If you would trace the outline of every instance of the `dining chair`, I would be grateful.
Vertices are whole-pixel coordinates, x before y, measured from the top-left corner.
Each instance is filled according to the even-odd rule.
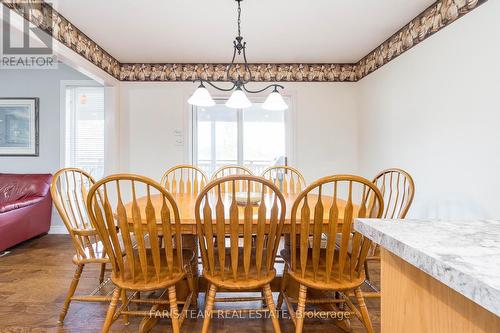
[[[381,191],[384,201],[384,208],[382,217],[386,219],[404,219],[410,208],[414,197],[415,189],[414,181],[409,173],[404,170],[395,168],[391,168],[382,171],[376,175],[373,181]],[[370,262],[381,262],[379,245],[374,243],[365,262],[366,283],[374,292],[366,295],[370,297],[380,297],[380,291],[374,285],[370,279],[368,264]]]
[[[358,176],[348,175],[336,175],[319,179],[303,190],[296,199],[291,209],[291,244],[281,251],[281,255],[285,262],[285,266],[278,303],[278,308],[285,302],[296,328],[294,332],[302,332],[305,317],[315,313],[305,310],[306,303],[346,305],[364,325],[369,333],[374,331],[360,286],[364,283],[365,273],[363,264],[372,244],[371,240],[355,231],[353,227],[354,218],[381,218],[383,211],[383,200],[382,195],[376,186],[368,180]],[[336,292],[338,298],[307,299],[308,288],[328,292]],[[290,278],[299,284],[298,299],[292,298],[288,291]],[[359,311],[348,296],[353,291],[357,300]],[[341,236],[340,246],[335,245],[339,229]],[[326,234],[326,247],[322,247],[322,234]],[[328,317],[329,313],[320,311],[323,317]],[[293,308],[292,303],[297,303],[297,309]]]
[[[413,179],[409,173],[404,170],[395,168],[392,168],[381,171],[373,180],[373,184],[374,182],[380,190],[383,196],[385,205],[384,208],[383,218],[390,219],[404,219],[410,208],[414,197],[415,187]]]
[[[159,299],[149,299],[141,301],[156,306],[169,306],[169,313],[174,333],[179,332],[195,293],[192,273],[190,269],[195,257],[193,250],[185,250],[182,246],[181,227],[178,207],[172,195],[160,184],[153,180],[142,176],[127,174],[118,174],[109,176],[97,182],[89,191],[87,203],[90,219],[96,227],[112,266],[111,281],[116,285],[103,325],[102,332],[108,332],[113,322],[121,315],[150,316],[152,311],[129,311],[128,306],[133,296],[123,299],[124,291],[140,292],[162,290]],[[184,302],[177,302],[176,283],[186,280],[189,290],[188,296]],[[164,236],[163,248],[158,237],[159,233]],[[122,294],[122,304],[117,310],[117,303]],[[179,315],[178,303],[185,304]],[[153,205],[153,198],[160,201],[160,205]],[[126,200],[131,202],[128,209],[124,204]],[[138,200],[139,195],[144,197],[140,204]],[[116,224],[120,229],[120,233],[116,233]],[[137,246],[133,247],[133,238]]]
[[[269,180],[279,187],[283,194],[299,194],[306,185],[306,181],[300,171],[292,167],[288,166],[273,166],[266,169],[262,172],[261,176]]]
[[[84,171],[76,168],[65,168],[56,172],[52,180],[50,187],[51,195],[55,206],[69,234],[76,253],[73,257],[72,261],[77,266],[62,308],[59,317],[58,324],[63,323],[69,308],[71,301],[95,302],[102,301],[109,301],[109,297],[101,296],[97,295],[104,286],[104,279],[106,264],[109,263],[109,259],[106,255],[103,245],[96,230],[90,221],[85,204],[88,191],[95,182],[91,175]],[[90,295],[82,296],[74,296],[76,290],[78,286],[84,267],[89,264],[100,266],[99,283],[97,287]]]
[[[182,194],[192,194],[196,196],[199,192],[208,182],[208,178],[205,172],[197,166],[189,165],[177,165],[167,170],[163,175],[161,179],[161,183],[170,193],[175,194],[177,193]]]
[[[232,175],[253,175],[251,170],[243,166],[233,165],[228,165],[220,168],[214,172],[211,178],[212,181],[220,178]],[[232,191],[231,187],[233,183],[221,183],[221,189],[223,193]],[[248,190],[244,187],[247,185],[245,182],[241,183],[242,182],[236,182],[236,192]],[[253,191],[253,189],[250,190]]]
[[[214,172],[210,180],[214,180],[223,177],[231,175],[253,175],[252,171],[249,169],[243,166],[235,165],[228,165],[221,167]]]
[[[275,332],[280,332],[278,317],[270,286],[271,281],[275,278],[276,274],[274,263],[284,224],[286,210],[284,197],[274,184],[263,178],[250,175],[233,175],[213,180],[200,193],[195,204],[195,216],[202,259],[203,274],[208,284],[208,292],[206,298],[205,318],[203,324],[202,333],[208,332],[212,314],[231,312],[235,310],[214,310],[214,303],[229,301],[245,302],[262,300],[266,302],[267,308],[256,309],[238,310],[239,313],[254,311],[262,311],[270,314]],[[264,297],[216,298],[216,292],[222,289],[235,292],[261,290]],[[247,191],[242,193],[236,192],[238,182],[246,184]],[[256,198],[249,189],[253,187],[262,189]],[[231,188],[231,192],[223,193],[222,188],[224,184]],[[255,246],[252,246],[253,240],[255,237]],[[225,242],[228,237],[230,242]]]
[[[297,195],[306,187],[306,183],[305,179],[299,170],[289,166],[271,166],[262,172],[261,176],[269,180],[275,184],[281,191],[285,195]],[[285,233],[284,237],[284,241],[285,245],[290,244],[290,235]],[[282,257],[279,253],[277,257]]]

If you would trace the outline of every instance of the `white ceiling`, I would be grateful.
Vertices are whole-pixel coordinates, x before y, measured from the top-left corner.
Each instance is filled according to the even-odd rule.
[[[321,63],[343,63],[356,62],[433,3],[435,0],[244,0],[242,4],[242,34],[247,43],[248,62]],[[236,34],[236,1],[230,0],[53,0],[54,5],[57,10],[122,63],[133,62],[161,62],[174,63],[205,62],[209,63],[230,62],[232,54],[232,41]]]

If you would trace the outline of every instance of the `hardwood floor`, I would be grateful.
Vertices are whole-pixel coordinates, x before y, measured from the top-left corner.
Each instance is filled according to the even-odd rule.
[[[47,235],[26,242],[13,248],[7,253],[0,257],[0,332],[38,332],[99,332],[107,309],[107,304],[72,302],[63,327],[57,325],[58,316],[75,269],[71,261],[73,250],[69,236],[63,235]],[[271,319],[219,319],[215,318],[212,322],[212,332],[222,333],[229,332],[253,333],[262,332],[273,332]],[[334,320],[316,319],[306,319],[303,332],[344,332],[335,325]],[[85,267],[76,293],[88,293],[96,287],[99,267]],[[376,299],[366,299],[372,321],[376,332],[380,332],[380,301]],[[140,318],[130,318],[130,325],[126,326],[121,318],[112,325],[111,332],[137,332]],[[200,332],[202,325],[202,318],[190,318],[185,321],[182,327],[182,332]],[[168,319],[161,319],[152,332],[171,332],[171,326]],[[282,317],[280,324],[283,332],[291,332],[295,329],[291,320]],[[351,319],[352,332],[366,332],[357,319]],[[378,284],[380,270],[378,266],[370,269],[372,279]],[[203,309],[203,294],[200,294],[200,309]],[[250,304],[243,304],[242,308],[250,308]],[[108,292],[113,287],[108,286]],[[274,294],[275,301],[278,294]]]

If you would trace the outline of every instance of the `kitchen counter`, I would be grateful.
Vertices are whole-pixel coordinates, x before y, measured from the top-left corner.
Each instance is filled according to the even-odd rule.
[[[391,295],[398,297],[399,304],[405,304],[406,316],[412,307],[421,315],[413,288],[420,289],[420,295],[428,293],[427,297],[420,297],[420,302],[426,302],[435,297],[436,304],[447,306],[450,312],[440,312],[438,307],[434,308],[436,316],[446,313],[450,316],[454,313],[459,313],[463,318],[472,321],[480,320],[476,312],[472,313],[472,309],[479,312],[487,310],[485,315],[493,325],[500,325],[500,221],[486,220],[461,221],[421,220],[395,220],[359,219],[355,222],[355,229],[382,247],[382,318],[384,318],[384,301],[391,302],[384,297]],[[405,300],[403,296],[405,292],[413,293],[412,299]],[[467,310],[456,309],[462,300]],[[500,332],[500,326],[493,326],[494,331]],[[392,282],[384,281],[384,273]],[[489,331],[479,329],[480,333]]]

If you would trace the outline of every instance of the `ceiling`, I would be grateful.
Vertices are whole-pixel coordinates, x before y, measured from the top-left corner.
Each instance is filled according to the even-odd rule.
[[[243,0],[242,5],[242,35],[247,42],[247,60],[252,63],[355,63],[432,4],[436,0],[308,0]],[[236,2],[232,0],[78,0],[53,0],[54,7],[71,22],[122,63],[229,63],[232,55],[232,41],[236,34]]]

